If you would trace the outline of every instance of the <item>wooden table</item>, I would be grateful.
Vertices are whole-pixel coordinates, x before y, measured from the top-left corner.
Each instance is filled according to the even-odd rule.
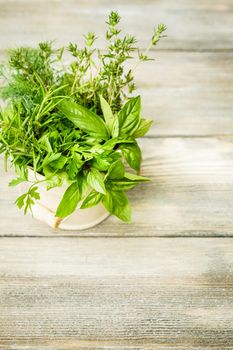
[[[112,9],[118,9],[123,18],[122,24],[145,46],[154,25],[163,21],[168,27],[168,37],[152,54],[157,61],[143,65],[138,69],[136,78],[143,101],[145,116],[154,118],[155,122],[148,136],[140,141],[144,155],[143,174],[152,178],[152,182],[130,193],[134,212],[133,224],[129,226],[111,218],[94,228],[83,232],[56,232],[29,217],[24,218],[13,204],[17,193],[6,186],[13,173],[0,173],[0,349],[90,349],[233,349],[233,99],[233,0],[111,0],[49,0],[0,0],[0,46],[2,55],[6,47],[23,44],[34,44],[39,40],[57,38],[58,44],[80,39],[83,32],[94,30],[100,35],[103,31],[106,14]]]

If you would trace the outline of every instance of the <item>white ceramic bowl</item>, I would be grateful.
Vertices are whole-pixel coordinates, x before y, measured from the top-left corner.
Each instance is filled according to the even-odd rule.
[[[104,220],[109,216],[109,213],[104,207],[101,203],[93,207],[85,209],[80,209],[82,202],[80,202],[76,210],[72,214],[65,218],[61,219],[55,216],[55,212],[68,185],[64,185],[47,190],[46,186],[46,182],[42,182],[37,184],[40,198],[32,207],[33,218],[34,217],[39,220],[46,222],[50,226],[54,228],[58,228],[64,230],[81,230],[89,228],[94,226],[98,224]],[[29,168],[29,180],[33,181],[38,180],[36,181],[45,179],[42,175],[38,174],[35,175],[33,171]],[[21,185],[21,192],[25,192],[27,185]]]

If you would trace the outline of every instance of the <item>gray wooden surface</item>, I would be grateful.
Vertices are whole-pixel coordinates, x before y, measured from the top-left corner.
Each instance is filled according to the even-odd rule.
[[[24,349],[172,349],[204,349],[209,348],[224,349],[233,344],[233,257],[232,242],[230,238],[90,238],[6,238],[1,241],[0,252],[0,342],[3,348]]]
[[[233,98],[233,0],[112,0],[66,0],[0,0],[0,58],[4,57],[5,49],[14,45],[33,44],[40,40],[56,38],[59,45],[80,38],[83,32],[94,29],[100,37],[100,46],[104,45],[101,35],[107,13],[112,9],[118,9],[123,18],[123,27],[138,37],[143,48],[155,23],[164,22],[168,25],[168,37],[152,54],[157,60],[141,66],[135,76],[143,102],[144,116],[154,118],[155,122],[148,136],[140,141],[144,153],[143,174],[151,177],[153,181],[130,193],[134,213],[132,225],[123,224],[112,218],[92,229],[80,232],[55,231],[29,217],[25,217],[12,205],[18,190],[7,188],[7,182],[14,176],[12,172],[4,173],[1,162],[0,181],[0,349],[32,350],[73,349],[233,349]]]

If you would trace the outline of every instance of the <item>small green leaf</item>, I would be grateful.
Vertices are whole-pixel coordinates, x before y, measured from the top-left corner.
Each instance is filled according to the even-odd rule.
[[[141,119],[137,128],[134,132],[132,136],[136,138],[144,136],[148,131],[153,123],[153,120],[151,119]]]
[[[119,122],[118,118],[115,118],[113,122],[112,129],[112,137],[115,138],[119,136]]]
[[[42,136],[38,141],[39,145],[40,143],[41,148],[48,152],[48,153],[52,153],[53,151],[51,144],[49,140],[49,138],[48,134],[46,134]]]
[[[111,134],[112,134],[112,128],[114,120],[114,117],[110,106],[106,100],[100,94],[100,101],[101,107],[106,124]]]
[[[142,176],[141,176],[127,172],[125,172],[125,178],[126,178],[133,181],[144,182],[150,181],[150,179],[146,177]]]
[[[68,164],[66,168],[68,175],[71,180],[74,180],[82,166],[84,162],[82,161],[80,156],[76,154],[75,154],[72,159],[70,159]]]
[[[46,182],[47,190],[48,190],[55,187],[61,186],[63,181],[61,174],[57,174],[56,170],[53,169],[48,166],[44,166],[46,167],[43,167],[43,172],[45,176],[46,180]]]
[[[32,205],[34,205],[34,201],[29,194],[28,196],[27,194],[26,201],[24,209],[24,214],[26,214],[29,208],[30,211],[32,211]]]
[[[117,160],[116,162],[112,163],[110,167],[106,176],[106,178],[111,179],[119,179],[123,178],[125,173],[125,169],[123,163],[122,164],[121,160]]]
[[[73,213],[77,206],[79,202],[82,198],[86,188],[85,180],[84,178],[80,176],[77,181],[73,183],[67,188],[57,209],[56,214],[57,217],[63,218]]]
[[[120,148],[125,159],[131,168],[137,171],[141,170],[140,169],[141,161],[142,160],[141,151],[138,145],[135,140],[135,143],[131,144],[124,144],[120,145]]]
[[[105,194],[106,192],[106,190],[103,177],[101,173],[96,169],[95,168],[91,168],[88,173],[87,176],[87,183],[94,189],[98,192]]]
[[[24,214],[26,214],[29,208],[32,212],[32,205],[35,203],[33,199],[37,200],[40,199],[40,195],[38,191],[37,193],[38,188],[39,187],[35,186],[29,189],[27,193],[24,194],[17,198],[15,202],[20,210],[24,205]]]
[[[63,169],[63,168],[65,165],[67,161],[67,157],[66,157],[62,155],[58,158],[59,159],[54,160],[51,162],[49,162],[50,167],[51,167],[58,170]]]
[[[114,149],[114,148],[117,144],[128,143],[133,143],[136,141],[133,139],[121,138],[117,138],[117,137],[113,139],[111,139],[109,140],[102,145],[101,144],[101,148],[105,151],[110,151]]]
[[[90,110],[78,104],[71,101],[62,101],[59,105],[59,109],[63,112],[66,117],[74,123],[77,127],[86,132],[92,136],[106,140],[109,138],[108,130],[104,122],[100,117]]]
[[[93,167],[100,171],[107,171],[111,165],[112,159],[108,157],[105,155],[100,154],[100,155],[95,156],[94,160],[92,162],[92,167]]]
[[[126,179],[122,179],[122,180],[111,181],[110,180],[108,184],[112,190],[119,191],[126,191],[133,188],[139,184],[139,182],[137,181],[131,181]]]
[[[108,191],[104,197],[103,198],[102,202],[106,209],[112,214],[116,216],[120,219],[124,221],[129,223],[131,220],[131,210],[129,202],[127,197],[123,191]]]
[[[19,178],[13,179],[9,182],[9,186],[12,187],[16,186],[21,183],[27,181],[23,178],[17,177]]]
[[[35,199],[38,200],[40,199],[40,195],[38,191],[37,193],[38,188],[39,187],[36,186],[32,187],[29,191],[29,195]]]
[[[84,200],[80,208],[83,209],[89,208],[94,206],[98,204],[101,200],[103,198],[103,194],[95,191],[96,190],[92,190]]]
[[[24,206],[24,202],[27,195],[27,193],[24,194],[17,198],[15,202],[19,209],[20,209]]]
[[[139,96],[132,98],[127,102],[126,103],[118,114],[119,126],[120,131],[120,135],[130,134],[130,133],[135,127],[138,123],[140,118],[141,105],[141,101],[140,96]]]
[[[61,157],[61,153],[48,153],[44,159],[42,165],[43,167],[57,160]]]
[[[15,169],[16,173],[18,176],[26,181],[28,181],[28,168],[24,166],[15,165]]]

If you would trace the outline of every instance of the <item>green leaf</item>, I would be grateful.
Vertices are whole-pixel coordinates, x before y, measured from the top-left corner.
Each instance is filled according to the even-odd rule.
[[[116,216],[120,219],[124,221],[129,223],[131,220],[131,210],[130,205],[128,199],[126,195],[123,191],[108,191],[104,197],[103,198],[102,202],[106,209],[112,214]]]
[[[102,149],[106,151],[110,151],[114,149],[114,148],[117,144],[128,143],[134,143],[135,141],[134,139],[120,138],[113,138],[115,139],[111,139],[106,142],[102,145],[101,146]]]
[[[140,118],[141,105],[141,101],[140,96],[139,96],[132,98],[126,103],[118,114],[119,126],[120,131],[120,135],[131,134],[130,132],[133,130],[138,123]]]
[[[62,218],[63,218],[73,213],[77,206],[79,202],[82,198],[86,188],[85,180],[84,178],[80,176],[77,181],[73,183],[69,186],[65,192],[59,205],[56,211],[56,216]]]
[[[111,179],[119,179],[123,178],[125,173],[125,169],[123,163],[122,164],[121,160],[117,160],[116,162],[112,163],[110,167],[106,176],[106,178]]]
[[[16,186],[21,183],[27,181],[23,178],[19,177],[15,179],[13,179],[9,182],[9,186],[12,187]]]
[[[83,209],[92,207],[96,205],[100,202],[103,197],[103,194],[95,191],[96,190],[92,190],[84,200],[80,208]]]
[[[110,157],[108,157],[105,155],[100,154],[100,155],[95,156],[94,160],[92,162],[92,167],[93,167],[100,171],[107,171],[109,168],[111,164],[112,160]]]
[[[94,189],[98,192],[105,194],[106,192],[106,190],[103,177],[101,173],[96,169],[95,168],[91,168],[88,173],[87,176],[87,183]]]
[[[120,148],[125,159],[131,168],[132,168],[137,171],[141,170],[140,169],[141,161],[142,160],[141,151],[138,145],[135,140],[135,143],[131,144],[124,144],[120,145]]]
[[[111,134],[112,134],[112,129],[115,117],[114,119],[114,117],[110,106],[106,100],[100,94],[100,101],[101,107],[106,124]]]
[[[41,148],[45,150],[49,153],[52,153],[53,151],[51,144],[49,140],[49,138],[48,134],[44,134],[38,141],[39,145],[40,143]]]
[[[27,194],[26,201],[24,209],[24,214],[26,214],[29,208],[30,211],[32,211],[32,205],[34,205],[34,201],[29,194],[28,196]]]
[[[134,132],[132,136],[136,138],[144,136],[148,131],[153,123],[153,120],[151,119],[141,119],[137,128]]]
[[[24,205],[24,214],[26,214],[29,208],[31,210],[33,209],[31,208],[34,203],[33,197],[36,200],[40,199],[40,195],[38,191],[37,193],[38,188],[39,187],[35,186],[29,189],[27,193],[24,194],[17,198],[15,202],[20,210]]]
[[[26,181],[28,181],[28,168],[24,166],[15,165],[15,169],[16,173],[18,176]]]
[[[70,159],[68,164],[66,168],[68,175],[71,180],[74,180],[82,166],[84,162],[81,160],[81,156],[75,153],[74,153],[72,158]]]
[[[24,194],[17,198],[15,202],[19,209],[20,209],[24,206],[24,202],[27,195],[27,193]]]
[[[126,191],[133,188],[139,184],[139,182],[137,181],[131,181],[126,179],[122,179],[122,180],[109,181],[108,185],[109,185],[112,190],[119,191]]]
[[[48,166],[44,166],[46,167],[43,167],[43,172],[45,176],[46,180],[46,182],[47,190],[48,190],[55,187],[61,186],[63,181],[62,182],[62,177],[56,173],[56,170],[52,169]]]
[[[54,160],[48,164],[51,166],[51,167],[58,170],[63,169],[63,168],[67,161],[67,157],[63,156],[62,154],[58,159]]]
[[[109,136],[107,128],[104,122],[100,117],[90,110],[78,104],[71,101],[62,101],[59,105],[59,109],[63,112],[66,117],[74,123],[77,127],[91,135],[96,138],[100,138],[104,140],[108,140]]]
[[[127,172],[125,172],[125,178],[129,179],[133,181],[144,182],[150,181],[150,179],[146,177],[142,176],[141,176]]]
[[[57,160],[61,157],[61,153],[48,153],[44,159],[42,165],[43,167]]]
[[[112,137],[115,138],[119,136],[119,122],[118,118],[115,118],[113,122],[112,128],[112,132],[110,133],[112,133]]]
[[[40,199],[40,195],[38,191],[37,193],[38,188],[39,187],[36,186],[32,187],[29,191],[29,195],[35,199],[38,200]]]

